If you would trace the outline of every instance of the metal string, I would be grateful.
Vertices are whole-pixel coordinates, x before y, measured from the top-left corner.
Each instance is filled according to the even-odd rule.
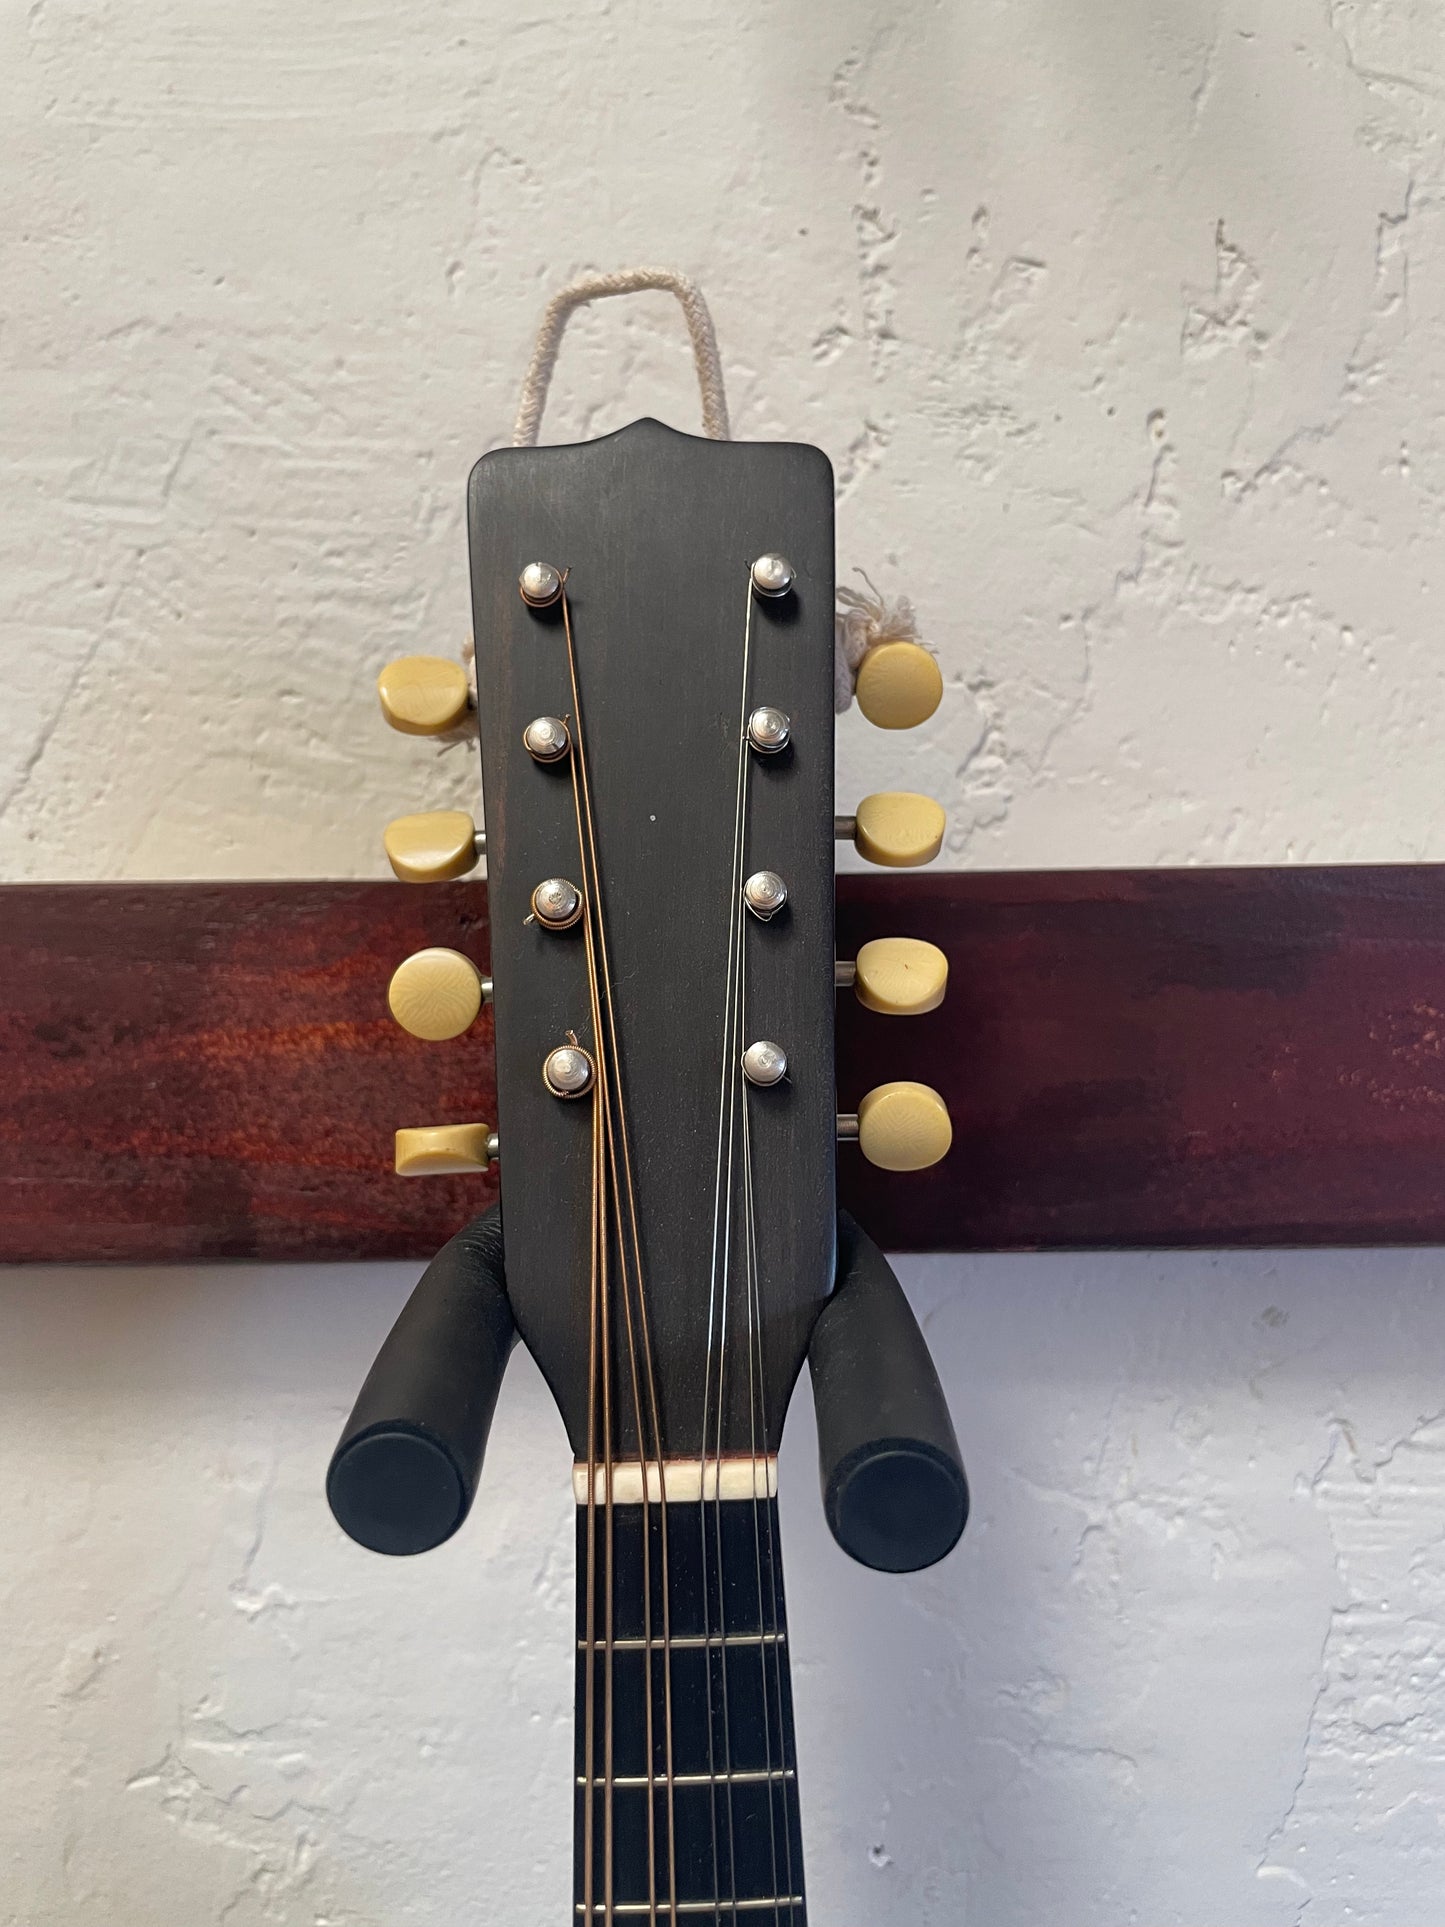
[[[586,1673],[584,1712],[585,1773],[584,1796],[584,1919],[589,1927],[593,1919],[595,1774],[596,1508],[597,1375],[600,1312],[599,1297],[599,1215],[602,1207],[600,1115],[593,1107],[591,1188],[589,1355],[586,1563],[585,1661]]]
[[[745,944],[745,912],[742,893],[748,779],[747,726],[754,610],[754,600],[749,569],[743,641],[727,964],[720,1075],[718,1131],[706,1368],[702,1419],[700,1517],[707,1651],[711,1654],[711,1602],[707,1585],[707,1471],[709,1456],[709,1410],[713,1397],[716,1352],[715,1468],[713,1535],[724,1750],[729,1770],[726,1813],[729,1884],[736,1891],[733,1795],[721,1524],[722,1442],[735,1180],[734,1168],[741,1042],[741,974]],[[715,1736],[709,1660],[707,1705],[715,1896],[721,1898],[721,1857],[718,1834]]]
[[[672,1720],[670,1599],[665,1466],[643,1279],[639,1225],[602,899],[601,881],[573,632],[564,574],[561,602],[572,696],[574,735],[572,785],[583,877],[589,989],[596,1056],[596,1091],[594,1103],[594,1200],[603,1197],[608,1176],[617,1212],[617,1255],[642,1486],[642,1543],[644,1706],[646,1760],[649,1921],[657,1921],[655,1764],[653,1658],[656,1647],[652,1627],[650,1458],[655,1455],[659,1479],[663,1635],[665,1771],[668,1855],[668,1912],[676,1923],[675,1779]],[[606,1919],[611,1923],[614,1777],[612,1754],[614,1611],[612,1572],[614,1541],[610,1410],[604,1409],[608,1590],[605,1710],[607,1750],[604,1833]],[[604,1408],[608,1408],[608,1358],[612,1335],[607,1309],[607,1263],[612,1247],[606,1208],[593,1214],[601,1223]],[[595,1450],[589,1435],[589,1507],[595,1507]],[[590,1806],[593,1796],[591,1758],[585,1794]],[[594,1655],[588,1649],[589,1685]],[[638,1339],[644,1364],[639,1374]],[[589,1589],[593,1582],[589,1547]]]
[[[743,1178],[745,1242],[745,1291],[747,1304],[750,1448],[753,1465],[753,1521],[760,1666],[768,1799],[769,1834],[775,1927],[782,1927],[777,1899],[779,1894],[775,1806],[777,1790],[773,1778],[772,1717],[769,1705],[767,1641],[761,1637],[768,1629],[763,1603],[761,1507],[757,1492],[758,1420],[761,1403],[764,1399],[762,1341],[750,1128],[750,1097],[745,1085],[742,1091]],[[746,957],[741,960],[740,1033],[746,1037]],[[773,1582],[774,1629],[776,1633],[776,1586]],[[765,1414],[762,1428],[764,1444],[768,1441]],[[778,1703],[780,1737],[782,1726],[781,1698]],[[770,1524],[769,1535],[770,1567],[772,1549]]]
[[[769,1821],[774,1895],[779,1895],[772,1743],[772,1723],[768,1703],[768,1646],[772,1650],[773,1696],[777,1714],[781,1764],[779,1787],[783,1799],[785,1891],[790,1898],[795,1892],[787,1773],[794,1764],[790,1759],[782,1687],[783,1669],[774,1523],[771,1503],[759,1504],[754,1480],[754,1524],[758,1590],[759,1631],[765,1630],[762,1593],[762,1550],[759,1515],[765,1516],[772,1639],[761,1642],[759,1654],[769,1776]],[[769,1437],[762,1320],[754,1206],[749,1106],[745,1092],[743,1118],[745,1210],[749,1258],[749,1296],[750,1342],[750,1376],[756,1359],[757,1408],[765,1446]],[[775,1921],[782,1919],[775,1906]],[[752,1450],[756,1466],[756,1442]],[[750,1425],[754,1422],[750,1403]]]

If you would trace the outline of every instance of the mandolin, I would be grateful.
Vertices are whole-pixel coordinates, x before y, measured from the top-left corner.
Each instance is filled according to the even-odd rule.
[[[470,1509],[506,1359],[520,1337],[553,1392],[573,1450],[577,1560],[574,1919],[804,1927],[806,1902],[777,1491],[777,1449],[792,1388],[806,1358],[814,1382],[825,1515],[842,1548],[871,1568],[911,1571],[944,1557],[963,1531],[969,1498],[954,1431],[923,1337],[885,1258],[835,1202],[835,1158],[861,1155],[906,1178],[947,1154],[952,1132],[943,1098],[920,1083],[885,1084],[840,1118],[833,1069],[834,998],[848,989],[881,1018],[936,1008],[947,969],[933,945],[884,939],[841,964],[834,956],[834,840],[845,834],[876,863],[926,863],[940,848],[943,813],[925,797],[879,795],[835,816],[833,478],[815,447],[698,439],[648,420],[578,446],[496,450],[473,469],[468,508],[486,835],[458,811],[403,818],[386,833],[393,869],[415,883],[465,874],[486,854],[493,973],[456,951],[428,950],[400,965],[388,995],[399,1023],[434,1042],[463,1036],[489,1002],[495,1027],[498,1129],[475,1119],[397,1132],[396,1167],[403,1176],[502,1167],[502,1203],[461,1230],[429,1267],[376,1359],[330,1463],[327,1497],[344,1531],[382,1554],[416,1554],[449,1538]],[[385,669],[379,687],[387,718],[416,735],[470,726],[468,679],[458,664],[410,657]],[[872,714],[891,727],[911,720],[937,669],[909,642],[873,669]]]

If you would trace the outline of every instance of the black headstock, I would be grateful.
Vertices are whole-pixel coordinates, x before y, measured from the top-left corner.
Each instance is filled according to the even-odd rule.
[[[773,1466],[788,1400],[805,1355],[813,1372],[825,1509],[838,1541],[865,1564],[903,1570],[941,1558],[963,1530],[968,1494],[951,1422],[921,1334],[885,1259],[835,1203],[834,986],[851,982],[866,1007],[903,1015],[941,999],[947,963],[930,945],[891,940],[834,962],[833,495],[829,463],[810,446],[693,440],[649,420],[584,446],[496,451],[473,469],[468,506],[494,983],[457,952],[423,952],[392,978],[392,1010],[418,1036],[457,1037],[492,993],[504,1199],[439,1252],[380,1352],[332,1459],[327,1489],[335,1516],[360,1543],[394,1554],[422,1550],[454,1532],[471,1502],[506,1357],[519,1331],[552,1387],[573,1445],[578,1506],[574,1913],[731,1918],[743,1907],[803,1927],[806,1906]],[[921,1168],[944,1154],[951,1135],[941,1097],[902,1082],[870,1091],[852,1124],[862,1152],[894,1171]],[[924,798],[866,798],[849,824],[861,851],[887,864],[928,860],[942,835],[941,812]],[[387,851],[402,877],[458,874],[476,859],[471,820],[456,811],[392,824]],[[401,728],[448,729],[465,698],[447,664],[417,658],[383,672],[382,705]],[[398,1133],[399,1171],[486,1165],[492,1134],[481,1124]],[[876,704],[888,727],[918,705],[916,643],[875,649]]]
[[[475,465],[468,495],[485,803],[508,1291],[519,1329],[553,1389],[579,1459],[603,1426],[591,1371],[598,1264],[604,1262],[615,1376],[610,1397],[613,1452],[640,1456],[631,1362],[650,1348],[659,1424],[642,1423],[647,1455],[681,1458],[773,1452],[816,1313],[834,1278],[833,869],[833,486],[828,460],[808,445],[700,441],[647,419],[605,439],[576,446],[494,451]],[[603,1106],[599,1084],[571,1102],[547,1088],[543,1062],[572,1035],[611,1079],[615,1100]],[[547,878],[569,879],[588,899],[592,917],[559,932],[534,916],[533,891]],[[764,705],[786,712],[789,744],[772,755],[739,744],[749,713]],[[744,907],[740,882],[761,869],[784,878],[786,907],[766,921]],[[740,1051],[758,1039],[783,1046],[788,1074],[770,1087],[747,1081]],[[528,724],[547,715],[567,723],[571,752],[548,764],[523,744]],[[565,575],[562,597],[541,608],[524,601],[518,577],[533,562]],[[795,575],[784,595],[758,593],[751,567],[766,554],[785,556]],[[614,1125],[594,1184],[598,1109]],[[594,1193],[603,1198],[609,1229],[594,1258]]]

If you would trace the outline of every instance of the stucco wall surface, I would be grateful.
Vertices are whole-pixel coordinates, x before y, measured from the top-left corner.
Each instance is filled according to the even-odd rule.
[[[390,653],[458,649],[467,634],[462,483],[474,457],[504,439],[544,295],[581,268],[655,259],[693,271],[713,298],[738,434],[815,440],[837,465],[841,562],[915,597],[948,679],[940,714],[909,737],[840,725],[839,794],[919,787],[948,803],[952,863],[980,867],[1442,857],[1445,354],[1445,14],[1429,0],[976,0],[976,4],[417,0],[408,8],[209,0],[0,0],[0,876],[378,875],[377,829],[404,808],[473,803],[473,766],[381,729],[370,677]],[[1445,1321],[1438,1253],[914,1261],[904,1269],[954,1398],[978,1507],[965,1547],[933,1574],[889,1581],[846,1566],[818,1516],[805,1394],[789,1429],[783,1484],[813,1918],[823,1927],[1443,1927],[1445,1915]],[[431,1560],[386,1567],[342,1543],[320,1504],[320,1468],[362,1371],[414,1272],[16,1273],[0,1288],[0,1920],[7,1927],[360,1927],[566,1918],[571,1514],[562,1433],[524,1360],[509,1385],[475,1520]],[[584,437],[650,411],[689,428],[697,415],[683,334],[663,296],[583,317],[568,338],[546,434]]]

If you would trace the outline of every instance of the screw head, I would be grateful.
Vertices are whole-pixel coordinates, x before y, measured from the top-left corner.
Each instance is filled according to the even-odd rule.
[[[761,706],[753,711],[748,719],[747,732],[749,744],[754,750],[763,755],[775,754],[788,746],[791,734],[790,719],[786,712],[772,706]]]
[[[538,922],[552,930],[564,930],[570,928],[579,920],[582,913],[582,896],[576,886],[565,878],[554,877],[543,880],[533,891],[531,901],[532,914]]]
[[[744,898],[749,910],[761,920],[768,921],[786,905],[788,895],[786,884],[778,874],[770,870],[761,870],[748,877],[744,885]]]
[[[570,1043],[553,1049],[543,1062],[543,1081],[554,1096],[564,1099],[571,1099],[581,1096],[591,1089],[595,1076],[595,1066],[589,1053],[576,1043]]]
[[[749,1082],[758,1087],[770,1087],[782,1081],[787,1076],[788,1062],[786,1054],[780,1045],[770,1040],[760,1039],[748,1046],[742,1056],[742,1069]]]
[[[567,755],[570,748],[570,734],[566,722],[560,718],[544,715],[533,719],[523,731],[523,743],[529,754],[539,763],[548,764],[559,761]]]
[[[765,553],[752,564],[751,577],[753,589],[763,598],[774,599],[787,595],[795,585],[795,572],[788,559],[776,553]]]
[[[553,565],[543,562],[531,562],[524,567],[519,576],[519,587],[523,600],[532,608],[543,608],[549,606],[557,600],[562,590],[561,572]]]

